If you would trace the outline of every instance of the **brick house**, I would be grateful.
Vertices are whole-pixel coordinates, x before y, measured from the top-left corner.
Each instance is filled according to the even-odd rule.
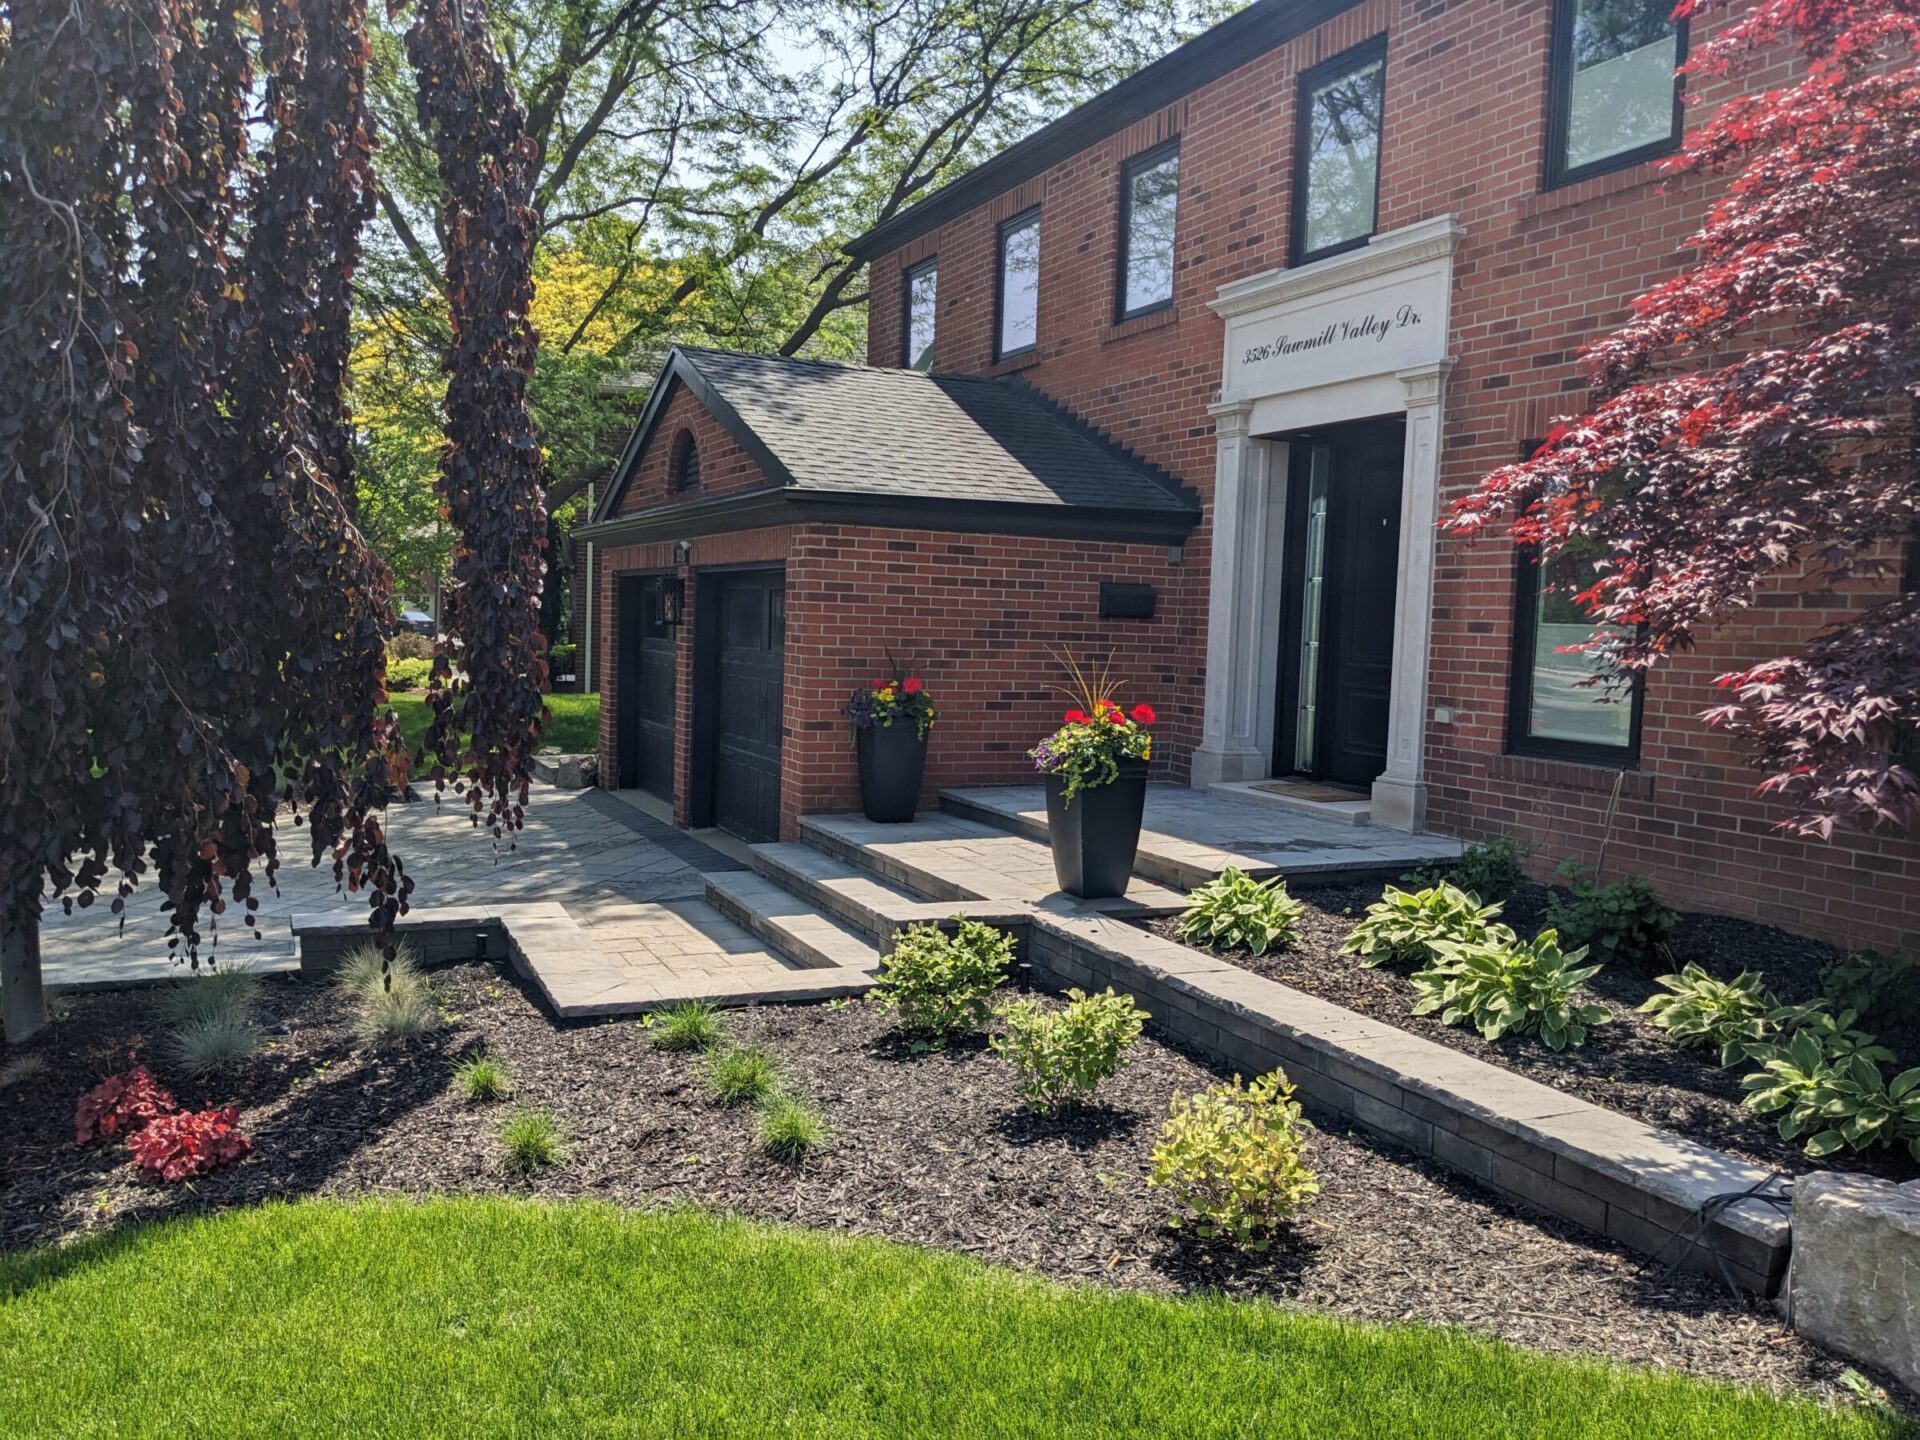
[[[799,814],[857,806],[856,772],[840,705],[893,655],[926,676],[941,708],[927,788],[1031,779],[1024,751],[1058,720],[1056,647],[1117,659],[1127,698],[1156,706],[1162,779],[1240,789],[1466,838],[1515,834],[1542,875],[1567,854],[1649,874],[1674,903],[1763,919],[1853,945],[1920,945],[1920,841],[1876,834],[1812,843],[1783,837],[1740,754],[1699,722],[1717,674],[1808,635],[1863,599],[1788,586],[1620,699],[1577,685],[1584,661],[1559,649],[1587,633],[1553,581],[1501,544],[1464,545],[1435,531],[1447,504],[1585,402],[1575,352],[1621,320],[1631,297],[1676,268],[1709,200],[1695,185],[1659,192],[1654,167],[1713,93],[1682,109],[1672,73],[1689,40],[1663,0],[1262,0],[861,237],[851,248],[870,264],[868,368],[687,350],[670,355],[594,517],[604,783],[650,787],[673,801],[678,822],[786,837]]]

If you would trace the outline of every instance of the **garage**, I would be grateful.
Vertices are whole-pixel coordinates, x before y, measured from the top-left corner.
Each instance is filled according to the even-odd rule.
[[[710,706],[700,707],[710,719],[704,727],[711,736],[711,823],[738,837],[755,842],[778,839],[781,791],[780,779],[785,628],[785,584],[781,571],[750,571],[711,577],[711,603],[704,608],[712,623]]]
[[[619,787],[638,788],[670,801],[673,795],[674,769],[677,627],[669,622],[664,594],[671,581],[663,576],[623,575],[618,580],[618,618],[620,645],[617,675]]]

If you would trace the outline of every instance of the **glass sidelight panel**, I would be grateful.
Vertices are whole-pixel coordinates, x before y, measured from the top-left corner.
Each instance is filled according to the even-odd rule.
[[[1315,769],[1320,703],[1320,664],[1325,603],[1329,471],[1331,463],[1331,447],[1322,443],[1313,445],[1309,456],[1302,569],[1301,615],[1297,661],[1298,673],[1294,768],[1308,773]]]

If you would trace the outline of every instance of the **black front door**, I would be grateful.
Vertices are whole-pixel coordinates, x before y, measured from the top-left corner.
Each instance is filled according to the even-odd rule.
[[[619,668],[617,681],[619,785],[623,788],[643,788],[669,801],[673,797],[677,628],[666,623],[662,599],[662,576],[620,576],[618,584]]]
[[[1275,771],[1366,787],[1385,769],[1397,579],[1404,424],[1396,419],[1358,423],[1293,437],[1289,449],[1286,597]]]
[[[717,629],[712,725],[712,819],[718,827],[753,842],[776,839],[779,827],[785,611],[784,579],[778,572],[752,572],[722,577],[715,584],[712,616]]]

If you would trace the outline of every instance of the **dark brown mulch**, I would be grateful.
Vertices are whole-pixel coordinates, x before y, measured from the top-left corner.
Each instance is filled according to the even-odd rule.
[[[1773,1122],[1742,1107],[1741,1070],[1721,1069],[1712,1050],[1683,1050],[1636,1009],[1649,996],[1662,991],[1653,978],[1692,961],[1718,977],[1730,979],[1744,969],[1759,970],[1782,1003],[1798,1003],[1818,996],[1820,968],[1841,952],[1763,924],[1700,914],[1683,915],[1670,937],[1671,960],[1642,971],[1615,964],[1596,975],[1589,988],[1613,1010],[1612,1022],[1592,1029],[1584,1046],[1556,1053],[1531,1037],[1511,1036],[1487,1043],[1470,1027],[1442,1025],[1437,1016],[1411,1016],[1414,993],[1403,966],[1366,967],[1338,949],[1380,891],[1377,885],[1302,889],[1296,896],[1306,904],[1293,943],[1262,956],[1223,951],[1221,957],[1267,977],[1719,1149],[1790,1174],[1830,1167],[1905,1181],[1920,1176],[1920,1168],[1904,1150],[1844,1154],[1826,1163],[1807,1158],[1798,1145],[1780,1140]],[[1529,937],[1543,924],[1550,891],[1529,884],[1506,905],[1502,919]],[[1882,1031],[1882,1039],[1901,1054],[1920,1055],[1920,1046],[1906,1030]],[[1151,922],[1153,932],[1179,940],[1174,919]]]
[[[698,1057],[657,1051],[632,1021],[556,1028],[494,967],[473,965],[437,972],[450,1026],[412,1054],[382,1058],[354,1051],[331,993],[291,978],[269,983],[281,1031],[242,1079],[202,1086],[154,1067],[185,1103],[239,1102],[257,1148],[241,1165],[172,1191],[137,1184],[119,1149],[74,1147],[71,1119],[76,1095],[124,1057],[151,1010],[151,997],[130,991],[77,998],[44,1049],[49,1066],[3,1092],[10,1123],[0,1134],[0,1249],[42,1244],[158,1216],[299,1196],[458,1191],[608,1199],[637,1206],[682,1198],[758,1217],[929,1244],[1071,1280],[1164,1292],[1211,1289],[1301,1303],[1356,1317],[1456,1324],[1538,1348],[1592,1354],[1834,1396],[1843,1363],[1797,1338],[1765,1306],[1735,1302],[1703,1277],[1671,1273],[1563,1224],[1502,1204],[1460,1179],[1361,1136],[1316,1132],[1308,1151],[1325,1193],[1269,1257],[1241,1260],[1169,1234],[1160,1197],[1143,1184],[1150,1151],[1171,1092],[1210,1084],[1218,1073],[1149,1034],[1096,1108],[1056,1121],[1019,1111],[1007,1067],[975,1042],[916,1058],[895,1040],[882,1013],[867,1004],[769,1008],[730,1016],[732,1033],[768,1044],[796,1088],[820,1103],[834,1134],[827,1150],[795,1168],[756,1153],[751,1112],[715,1108],[701,1089]],[[570,1139],[561,1165],[526,1180],[503,1172],[496,1133],[509,1107],[466,1105],[450,1089],[449,1062],[481,1043],[512,1069],[519,1103],[551,1109]]]

